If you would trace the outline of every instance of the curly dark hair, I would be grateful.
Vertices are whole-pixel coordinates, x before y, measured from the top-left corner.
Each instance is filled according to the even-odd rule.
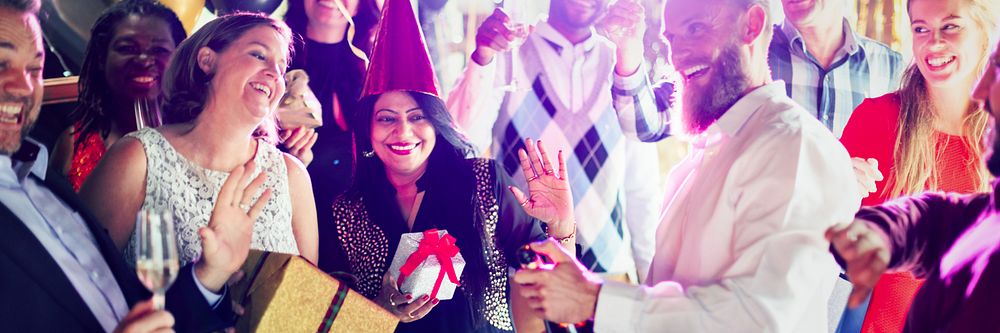
[[[99,131],[102,137],[108,136],[114,116],[105,113],[109,108],[112,97],[112,91],[105,79],[104,68],[108,55],[109,46],[113,38],[114,32],[120,22],[132,15],[158,18],[166,22],[170,29],[175,46],[186,38],[186,33],[181,22],[173,11],[156,1],[150,0],[125,0],[114,5],[105,10],[97,20],[91,31],[91,38],[87,46],[78,84],[79,94],[78,105],[70,115],[71,124],[79,124],[79,138],[74,145],[80,145],[92,133]]]
[[[169,63],[163,80],[163,87],[166,101],[163,107],[164,124],[173,124],[194,121],[202,111],[207,100],[212,74],[204,72],[198,65],[197,52],[203,47],[207,47],[221,54],[231,43],[256,26],[270,26],[289,40],[289,61],[295,55],[291,32],[285,23],[271,18],[259,13],[250,13],[238,12],[220,17],[208,23],[179,45]],[[274,119],[266,119],[256,134],[272,142],[276,142],[276,123]]]

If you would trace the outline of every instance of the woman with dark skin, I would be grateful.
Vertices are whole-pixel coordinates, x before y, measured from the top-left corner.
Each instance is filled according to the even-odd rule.
[[[70,117],[74,125],[64,131],[54,149],[51,166],[67,175],[77,192],[103,156],[106,150],[126,134],[137,130],[133,107],[137,101],[147,100],[154,106],[160,98],[160,83],[170,57],[179,43],[187,37],[181,23],[171,10],[157,2],[146,0],[126,0],[109,7],[97,20],[92,30],[80,76],[79,87],[79,104]]]

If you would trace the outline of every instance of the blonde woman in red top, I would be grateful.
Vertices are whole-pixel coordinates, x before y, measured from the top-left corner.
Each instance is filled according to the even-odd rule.
[[[988,191],[990,177],[982,162],[983,149],[982,138],[988,124],[988,114],[970,101],[969,93],[988,62],[986,56],[990,46],[998,12],[996,0],[909,0],[907,4],[913,36],[913,64],[905,71],[900,90],[880,97],[865,100],[853,113],[845,128],[841,141],[854,159],[856,172],[864,194],[863,205],[875,205],[894,198],[928,190],[966,193]],[[874,290],[861,332],[898,332],[902,330],[910,304],[922,281],[916,279],[909,273],[891,273],[883,275]]]

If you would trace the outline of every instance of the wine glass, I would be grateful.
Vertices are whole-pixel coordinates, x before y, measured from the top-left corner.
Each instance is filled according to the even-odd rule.
[[[173,214],[170,210],[153,209],[143,209],[137,214],[136,223],[137,238],[136,255],[136,269],[140,280],[153,294],[154,310],[162,310],[164,306],[164,301],[165,292],[175,280],[179,269],[179,264],[177,246],[177,240],[175,235]]]
[[[159,111],[158,104],[147,99],[142,98],[135,101],[134,106],[134,110],[137,130],[149,127],[159,127],[162,123],[162,119]]]
[[[502,7],[503,11],[507,14],[509,19],[505,26],[513,33],[514,37],[510,44],[510,50],[511,58],[510,65],[511,67],[509,83],[501,89],[508,91],[519,91],[528,89],[525,85],[521,83],[516,72],[519,70],[519,47],[526,39],[529,33],[531,25],[528,4],[527,0],[503,0]]]

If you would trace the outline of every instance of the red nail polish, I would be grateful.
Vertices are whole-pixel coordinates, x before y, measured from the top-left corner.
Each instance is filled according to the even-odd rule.
[[[406,299],[408,300],[412,300],[412,295],[406,295]]]
[[[421,297],[421,301],[427,301],[429,298],[429,296],[425,295]]]
[[[431,302],[435,305],[437,305],[439,303],[439,299],[436,299],[436,298]]]

